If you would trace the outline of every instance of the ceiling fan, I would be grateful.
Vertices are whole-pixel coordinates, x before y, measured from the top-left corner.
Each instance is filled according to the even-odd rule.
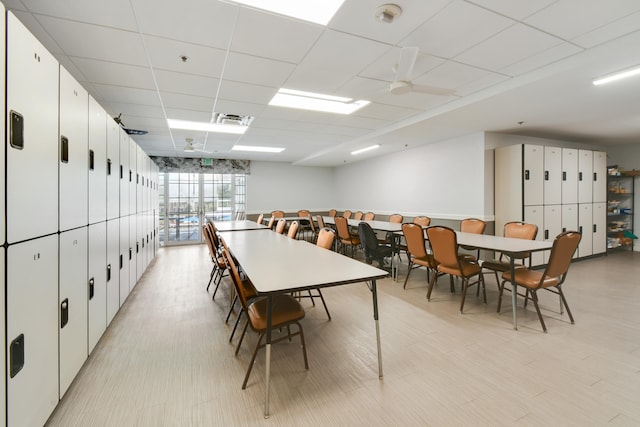
[[[197,143],[193,144],[193,138],[186,138],[185,141],[186,141],[186,145],[183,150],[185,152],[198,152],[207,153],[209,154],[213,152],[207,151],[197,147],[201,146],[202,144]]]
[[[403,47],[397,64],[395,68],[395,80],[389,86],[389,92],[396,95],[400,95],[412,92],[426,93],[434,95],[447,96],[455,95],[455,91],[449,89],[411,83],[410,76],[412,75],[419,51],[419,47]]]
[[[121,113],[116,117],[114,117],[114,121],[123,128],[123,129],[127,134],[132,135],[145,135],[149,132],[148,131],[135,129],[126,128],[121,118],[122,113]]]

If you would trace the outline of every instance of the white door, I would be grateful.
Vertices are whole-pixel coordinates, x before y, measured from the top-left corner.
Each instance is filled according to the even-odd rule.
[[[2,244],[5,240],[5,153],[6,147],[0,150],[0,238]],[[0,82],[5,82],[5,64],[6,52],[5,48],[6,44],[5,39],[6,27],[6,23],[5,19],[0,19]],[[0,100],[6,100],[5,91],[5,85],[0,84]],[[5,103],[0,101],[0,117],[6,117]],[[5,120],[0,120],[0,135],[5,136]],[[0,419],[4,420],[4,403],[0,403]],[[0,11],[4,18],[5,12],[4,6],[0,2]],[[5,402],[3,389],[0,393],[0,402]],[[4,295],[1,300],[4,301]],[[4,262],[4,257],[1,261]]]
[[[606,202],[607,198],[606,192],[607,172],[607,153],[600,151],[593,151],[593,203]]]
[[[552,242],[558,234],[562,233],[562,205],[551,205],[547,206],[544,206],[544,225],[543,234],[544,240],[550,241]],[[548,262],[550,253],[550,251],[544,251],[544,263]]]
[[[562,148],[562,204],[578,204],[578,150],[574,149]]]
[[[607,241],[606,236],[607,205],[605,201],[600,203],[594,203],[592,215],[593,221],[593,233],[592,250],[593,254],[598,254],[606,252]]]
[[[145,268],[145,250],[146,246],[145,235],[146,228],[144,219],[145,217],[144,213],[139,213],[136,215],[137,219],[136,244],[137,248],[136,259],[136,283],[140,278]]]
[[[107,221],[107,263],[106,303],[106,324],[109,325],[118,311],[120,306],[120,280],[121,276],[120,239],[120,219],[115,219]],[[121,261],[124,262],[124,256]]]
[[[129,243],[129,229],[130,225],[129,216],[119,218],[120,226],[120,248],[119,293],[119,308],[124,302],[129,294],[129,282],[130,260],[132,256],[132,250]]]
[[[110,220],[119,218],[120,213],[120,150],[120,144],[119,139],[121,127],[110,118],[107,118],[106,124],[107,128],[107,205],[107,218]]]
[[[562,202],[562,149],[557,147],[545,146],[544,149],[544,205],[561,204]]]
[[[544,164],[544,146],[524,145],[524,169],[523,173],[524,185],[524,206],[535,205],[542,205],[544,202],[544,182],[543,178]]]
[[[524,211],[524,222],[533,224],[537,225],[538,229],[536,240],[540,241],[544,240],[544,210],[542,205],[535,206],[525,206]],[[533,252],[532,255],[532,265],[535,266],[540,265],[544,263],[544,258],[542,252]]]
[[[593,203],[586,203],[582,204],[579,204],[579,231],[583,234],[578,249],[578,257],[585,257],[593,254]]]
[[[0,418],[2,421],[0,425],[4,425],[6,417],[6,400],[5,387],[3,386],[0,389]],[[0,323],[4,328],[5,310],[5,293],[0,291]],[[5,278],[5,248],[0,245],[0,277]],[[6,355],[5,351],[0,351],[0,360],[1,366],[6,367]],[[6,369],[3,369],[0,375],[0,380],[2,385],[6,384]],[[2,8],[1,4],[0,8]]]
[[[120,192],[119,196],[120,214],[121,217],[128,216],[130,212],[130,202],[129,195],[130,163],[129,154],[130,137],[120,128],[118,129],[119,135],[119,139],[120,151],[119,149],[120,165],[119,173],[120,179]]]
[[[44,237],[9,246],[7,250],[6,318],[7,360],[7,426],[29,426],[44,425],[59,401],[58,368],[58,234]]]
[[[133,214],[129,216],[129,236],[128,238],[130,251],[129,266],[129,279],[128,283],[129,287],[129,293],[134,288],[137,282],[137,259],[139,255],[140,249],[140,244],[137,238],[137,231],[138,227],[137,214]],[[135,181],[135,175],[134,178]]]
[[[562,205],[562,232],[569,231],[578,231],[578,204],[569,204],[567,205]],[[575,259],[578,255],[577,250],[574,256]]]
[[[106,329],[107,323],[107,262],[107,222],[100,222],[89,226],[88,289],[88,351],[90,354]]]
[[[107,189],[107,118],[106,111],[97,102],[93,97],[89,96],[89,177],[89,224],[92,224],[105,221],[107,217],[107,197],[106,193]]]
[[[88,356],[88,285],[87,281],[88,241],[88,227],[84,227],[61,233],[59,240],[59,254],[60,258],[59,271],[59,299],[58,303],[59,319],[60,387],[60,398],[62,398]]]
[[[579,159],[578,164],[579,169],[578,176],[578,203],[591,203],[593,200],[593,152],[590,150],[578,150],[578,155]]]
[[[129,137],[129,212],[132,216],[137,213],[137,195],[138,191],[136,178],[138,173],[137,166],[137,157],[138,147],[136,143]]]

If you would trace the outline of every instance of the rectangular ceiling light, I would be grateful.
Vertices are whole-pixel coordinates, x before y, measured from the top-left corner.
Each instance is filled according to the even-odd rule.
[[[264,10],[291,17],[323,25],[327,25],[332,18],[344,2],[346,0],[234,0],[238,3]]]
[[[237,151],[261,152],[279,153],[285,150],[285,148],[273,147],[252,146],[238,145],[234,145],[232,149],[232,150]]]
[[[349,154],[353,155],[357,155],[371,150],[376,149],[380,147],[381,146],[377,144],[368,147],[353,151]]]
[[[233,124],[224,124],[204,122],[200,122],[172,119],[167,119],[168,127],[174,129],[181,129],[199,131],[224,133],[239,134],[244,134],[248,128],[248,126]]]
[[[300,91],[281,88],[272,99],[269,103],[269,105],[308,110],[342,114],[348,115],[369,104],[371,102],[363,100],[354,101],[350,98],[339,97],[335,96]]]
[[[640,74],[640,67],[634,67],[636,68],[629,69],[597,79],[592,82],[595,85],[600,85],[608,83],[633,76]]]

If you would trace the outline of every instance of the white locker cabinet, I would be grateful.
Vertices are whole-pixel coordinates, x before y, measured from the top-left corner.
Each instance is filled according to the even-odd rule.
[[[562,149],[557,147],[545,146],[544,149],[544,182],[543,186],[544,196],[544,205],[561,204],[562,202]]]
[[[144,213],[138,213],[136,216],[137,228],[136,237],[137,235],[136,244],[136,283],[140,278],[145,268],[145,257],[146,241],[145,235],[146,230],[144,218]]]
[[[607,153],[600,151],[593,151],[593,202],[596,203],[607,202],[607,190],[606,186],[607,178]]]
[[[130,279],[130,269],[131,259],[133,255],[133,251],[129,243],[130,216],[120,218],[120,236],[119,275],[119,307],[122,305],[128,296],[130,291],[130,287],[129,283]]]
[[[562,206],[562,232],[569,231],[578,231],[578,204],[567,204]],[[575,258],[579,257],[578,256],[577,250],[573,257]]]
[[[138,227],[137,222],[137,215],[130,215],[129,220],[129,246],[130,250],[129,267],[129,292],[134,288],[137,282],[138,275],[137,274],[137,259],[140,254],[140,245],[139,241],[137,237],[137,231]]]
[[[593,203],[584,203],[579,205],[578,230],[583,234],[578,248],[578,256],[581,257],[589,256],[593,254]]]
[[[496,235],[502,236],[505,223],[510,221],[522,219],[523,215],[523,185],[522,183],[523,175],[522,171],[523,161],[522,145],[513,145],[494,150],[494,191],[495,231]],[[156,193],[157,200],[153,206],[157,206],[159,201],[159,195],[157,190]],[[156,223],[157,228],[160,223]]]
[[[540,241],[544,240],[544,208],[541,204],[536,206],[524,206],[524,222],[535,224],[538,228],[538,232],[536,236],[536,240]],[[544,260],[543,252],[532,252],[532,265],[535,266],[543,264]]]
[[[592,219],[593,221],[593,226],[592,251],[594,255],[605,253],[607,248],[606,241],[606,232],[607,210],[607,203],[605,202],[593,203]]]
[[[544,182],[543,178],[544,164],[544,147],[532,145],[523,145],[523,152],[524,158],[523,162],[524,168],[523,172],[524,184],[524,205],[542,205],[544,202]]]
[[[107,219],[111,220],[119,218],[120,212],[120,177],[119,173],[120,159],[120,143],[119,141],[121,128],[117,123],[110,118],[107,118],[107,157],[106,161],[107,187]]]
[[[120,251],[120,219],[115,219],[107,221],[107,254],[106,267],[107,271],[106,292],[106,324],[109,325],[118,311],[120,306],[120,272],[121,268]]]
[[[88,221],[88,99],[88,93],[71,75],[68,71],[60,66],[60,89],[59,118],[60,133],[59,138],[59,230],[63,231],[87,225]]]
[[[53,233],[58,232],[58,84],[59,66],[57,61],[19,21],[12,13],[8,11],[7,18],[6,113],[7,133],[6,176],[7,242],[12,243]]]
[[[88,235],[88,273],[87,277],[88,299],[88,355],[92,352],[105,330],[107,325],[107,279],[110,279],[111,272],[107,265],[107,222],[100,222],[89,226]]]
[[[52,235],[9,246],[7,250],[6,316],[7,384],[7,426],[43,426],[59,401],[58,375],[58,235]]]
[[[59,352],[59,369],[60,387],[59,396],[62,398],[88,356],[87,346],[88,330],[88,303],[87,269],[88,253],[88,226],[60,233],[59,238],[59,298],[58,302]]]
[[[550,241],[552,242],[558,234],[562,233],[562,205],[544,205],[544,221],[543,236],[544,240]],[[547,263],[549,259],[550,251],[544,251],[544,262]]]
[[[129,151],[130,138],[121,127],[119,130],[119,142],[120,148],[119,152],[120,160],[120,171],[119,169],[120,183],[119,197],[120,203],[120,217],[128,216],[130,212],[129,192],[130,166],[130,149]]]
[[[106,112],[94,98],[89,95],[89,156],[88,160],[89,188],[88,192],[89,204],[89,224],[93,224],[107,220],[107,156],[107,116]]]
[[[578,204],[578,150],[576,149],[562,148],[562,204]]]
[[[134,140],[133,141],[130,137],[129,142],[129,212],[132,216],[137,213],[137,199],[138,195],[137,182],[136,177],[138,173],[137,166],[137,155],[138,147]]]
[[[593,203],[593,152],[590,150],[578,150],[578,194],[578,203]]]

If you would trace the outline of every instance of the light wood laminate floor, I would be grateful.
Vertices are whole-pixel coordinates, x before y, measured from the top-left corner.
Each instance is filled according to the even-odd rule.
[[[298,340],[278,342],[272,350],[271,418],[263,419],[264,379],[264,351],[258,357],[246,390],[240,388],[256,335],[249,335],[237,357],[228,339],[232,324],[225,325],[230,282],[225,279],[214,302],[205,290],[210,265],[205,245],[161,249],[155,261],[143,276],[49,420],[51,426],[504,426],[640,426],[640,253],[622,252],[572,264],[564,290],[577,323],[571,325],[566,314],[559,314],[557,296],[543,295],[548,333],[543,333],[533,307],[524,309],[519,298],[519,331],[512,330],[510,296],[505,297],[502,315],[495,313],[497,298],[495,279],[487,274],[487,306],[474,293],[467,298],[464,315],[458,313],[460,293],[451,294],[446,277],[434,290],[431,302],[426,302],[426,273],[423,268],[413,272],[406,290],[401,289],[407,265],[403,265],[399,283],[385,279],[378,284],[384,380],[378,381],[374,326],[370,294],[364,283],[323,290],[333,320],[328,321],[321,304],[314,306],[304,300],[307,315],[303,322],[311,369],[305,372]]]

